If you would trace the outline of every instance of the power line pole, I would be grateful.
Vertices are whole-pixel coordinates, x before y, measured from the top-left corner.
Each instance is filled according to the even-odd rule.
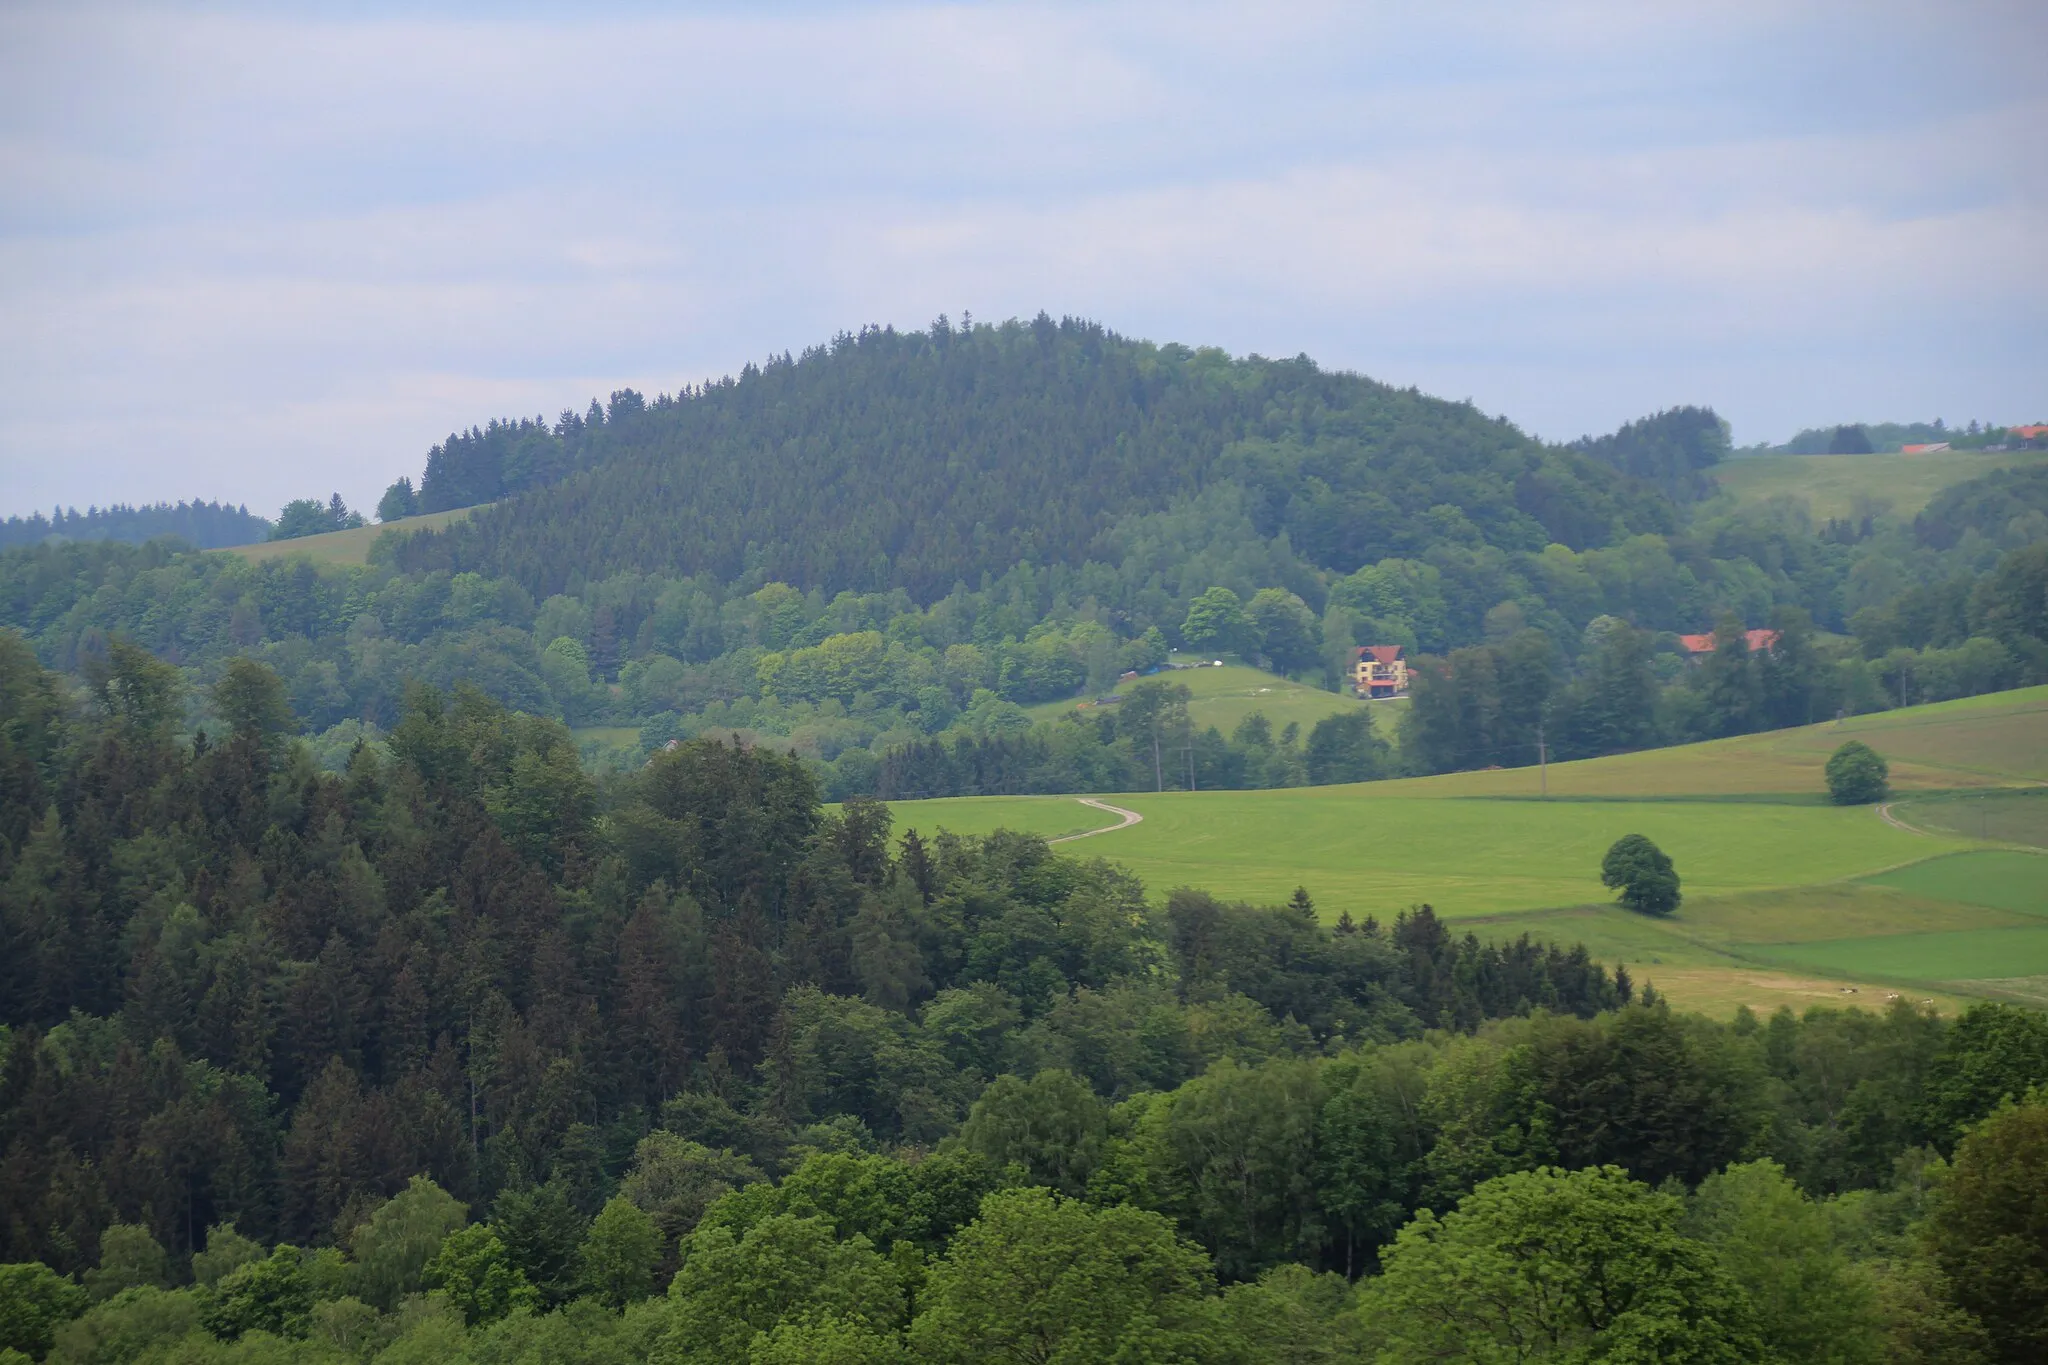
[[[1155,765],[1155,780],[1157,792],[1163,793],[1163,771],[1161,766],[1160,741],[1158,726],[1155,718],[1153,730]]]
[[[1539,721],[1538,730],[1539,763],[1540,785],[1540,799],[1547,801],[1547,749],[1543,722]]]

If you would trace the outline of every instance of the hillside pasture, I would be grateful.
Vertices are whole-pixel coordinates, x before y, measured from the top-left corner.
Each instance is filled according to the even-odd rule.
[[[2048,856],[2028,852],[1983,850],[1934,858],[1863,879],[1866,883],[1956,903],[2048,916]]]
[[[1208,666],[1176,668],[1140,681],[1158,680],[1186,686],[1190,690],[1189,717],[1199,729],[1214,727],[1229,736],[1240,722],[1255,711],[1266,715],[1276,735],[1290,723],[1298,724],[1304,736],[1321,719],[1366,708],[1373,716],[1376,732],[1392,743],[1395,713],[1387,702],[1369,703],[1307,685],[1245,665],[1225,663],[1222,667]],[[1071,700],[1038,704],[1026,710],[1035,719],[1052,719],[1090,704]],[[1116,690],[1118,695],[1127,695],[1135,683],[1123,682]]]
[[[347,530],[230,548],[221,552],[237,554],[257,563],[303,555],[317,563],[359,567],[368,564],[370,549],[382,534],[388,531],[406,532],[441,528],[469,516],[476,508],[462,508],[411,517]]]
[[[1910,825],[1936,833],[2048,850],[2048,786],[2018,789],[1985,789],[1948,793],[1931,793],[1892,803],[1892,814]]]
[[[2002,469],[2048,462],[2048,451],[1942,452],[1918,455],[1886,454],[1854,455],[1771,456],[1728,460],[1711,470],[1719,486],[1741,503],[1756,503],[1785,495],[1805,501],[1815,521],[1850,517],[1858,511],[1858,499],[1887,502],[1894,513],[1909,518],[1924,508],[1939,492],[1952,485]]]
[[[1144,879],[1155,897],[1182,884],[1257,903],[1277,903],[1304,885],[1327,920],[1343,912],[1385,920],[1419,901],[1482,937],[1584,942],[1595,955],[1649,978],[1681,1005],[1719,1011],[1838,1000],[1872,1004],[1899,992],[1947,1006],[1969,994],[2048,999],[2048,857],[1982,846],[1979,826],[1998,820],[2023,833],[2048,810],[2048,789],[2033,788],[2048,761],[2048,688],[2033,688],[1783,731],[1550,767],[1546,801],[1536,769],[1495,770],[1347,786],[1252,792],[1136,793],[1105,798],[1146,818],[1068,851],[1114,859]],[[1071,797],[1019,796],[895,803],[896,826],[979,834],[1003,827],[1055,837],[1116,823]],[[1686,894],[1678,914],[1659,920],[1622,910],[1598,881],[1599,859],[1617,836],[1645,833],[1674,857]],[[1853,736],[1889,757],[1903,828],[1868,808],[1827,805],[1821,768],[1835,747]]]
[[[1124,863],[1157,892],[1186,884],[1229,897],[1276,904],[1304,884],[1329,916],[1343,909],[1385,916],[1425,900],[1452,918],[1605,900],[1597,873],[1604,850],[1625,833],[1645,833],[1674,857],[1689,894],[1723,894],[1872,873],[1928,855],[1935,840],[1886,825],[1866,809],[1756,802],[1646,802],[1401,798],[1375,790],[1395,783],[1269,791],[1123,795],[1105,799],[1143,815],[1145,822],[1093,841],[1087,851]],[[1115,823],[1068,797],[903,802],[893,805],[898,825],[981,834],[998,827],[1067,832]]]

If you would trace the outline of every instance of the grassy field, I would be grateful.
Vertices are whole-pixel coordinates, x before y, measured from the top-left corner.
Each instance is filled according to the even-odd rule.
[[[2048,916],[2048,858],[2036,853],[2013,851],[1975,851],[1931,859],[1864,879],[1868,884],[1893,888],[1914,895],[2015,912]]]
[[[1187,686],[1192,694],[1188,714],[1199,728],[1215,727],[1228,736],[1245,717],[1256,711],[1265,714],[1277,735],[1289,723],[1298,723],[1304,733],[1325,717],[1368,707],[1373,714],[1376,732],[1392,742],[1395,710],[1406,702],[1365,703],[1349,696],[1324,691],[1247,666],[1227,664],[1223,666],[1175,669],[1160,676],[1163,680]],[[1071,700],[1039,704],[1026,709],[1035,719],[1051,719],[1084,705]],[[1127,693],[1133,684],[1125,683],[1117,691]]]
[[[1535,770],[1492,771],[1348,786],[1257,792],[1134,794],[1106,798],[1145,817],[1144,823],[1067,847],[1069,853],[1112,858],[1143,877],[1156,895],[1181,884],[1269,904],[1305,884],[1324,913],[1382,918],[1420,901],[1485,937],[1532,936],[1586,944],[1606,961],[1624,961],[1683,1005],[1716,1010],[1848,998],[1867,1003],[1898,992],[1948,1005],[1968,994],[2048,999],[2048,855],[1983,848],[1971,809],[2024,833],[2046,808],[2018,784],[2041,781],[2048,764],[2048,688],[2036,688],[1781,732],[1551,767],[1544,801]],[[1001,827],[1058,837],[1116,822],[1068,797],[988,797],[894,804],[897,827],[982,833]],[[1671,919],[1650,919],[1619,909],[1598,882],[1599,857],[1617,836],[1644,832],[1672,855],[1684,881],[1686,902]],[[1961,811],[1944,826],[1929,818],[1899,829],[1868,807],[1837,808],[1823,802],[1821,768],[1834,747],[1856,736],[1890,758],[1902,815]]]
[[[1913,826],[1935,833],[2048,849],[2048,786],[2019,789],[1992,789],[1924,794],[1893,803],[1893,814]]]
[[[1884,825],[1868,809],[1756,802],[1644,802],[1390,797],[1364,785],[1255,792],[1147,794],[1107,798],[1144,816],[1144,823],[1105,837],[1086,850],[1116,859],[1157,889],[1190,884],[1228,897],[1278,903],[1300,883],[1333,915],[1340,909],[1386,916],[1423,900],[1451,918],[1605,900],[1598,878],[1601,855],[1622,834],[1645,833],[1672,856],[1693,895],[1725,894],[1872,873],[1926,856],[1932,839]],[[1039,797],[898,803],[893,807],[900,825],[981,833],[1000,827],[1054,834],[1115,823],[1069,798]]]
[[[1730,460],[1715,467],[1713,473],[1720,486],[1745,504],[1784,495],[1804,499],[1817,520],[1851,515],[1859,497],[1886,500],[1897,514],[1909,517],[1922,509],[1942,488],[2003,468],[2048,462],[2048,451],[2020,451],[2003,453],[1953,452],[1918,455],[1881,454],[1863,455],[1779,456]]]
[[[231,548],[226,551],[259,562],[303,555],[318,563],[355,566],[367,565],[370,548],[381,534],[390,530],[407,531],[438,528],[467,517],[475,508],[464,508],[416,516],[350,530]]]
[[[629,747],[638,745],[641,731],[638,726],[586,726],[572,728],[570,732],[573,739],[579,746],[593,743],[615,747]]]

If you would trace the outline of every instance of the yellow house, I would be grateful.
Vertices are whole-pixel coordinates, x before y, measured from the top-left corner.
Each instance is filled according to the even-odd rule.
[[[1408,669],[1402,645],[1371,645],[1358,648],[1354,677],[1355,694],[1362,698],[1386,698],[1404,694],[1408,687]]]

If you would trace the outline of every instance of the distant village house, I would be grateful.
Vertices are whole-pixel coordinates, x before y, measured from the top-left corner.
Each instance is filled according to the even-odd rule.
[[[1408,687],[1408,669],[1402,645],[1369,645],[1358,648],[1354,679],[1355,694],[1361,698],[1387,698],[1405,694]]]
[[[1689,658],[1696,661],[1712,654],[1716,644],[1714,633],[1680,635],[1679,641]],[[1774,648],[1779,638],[1779,631],[1765,629],[1755,629],[1744,632],[1744,639],[1749,653],[1766,652]]]

